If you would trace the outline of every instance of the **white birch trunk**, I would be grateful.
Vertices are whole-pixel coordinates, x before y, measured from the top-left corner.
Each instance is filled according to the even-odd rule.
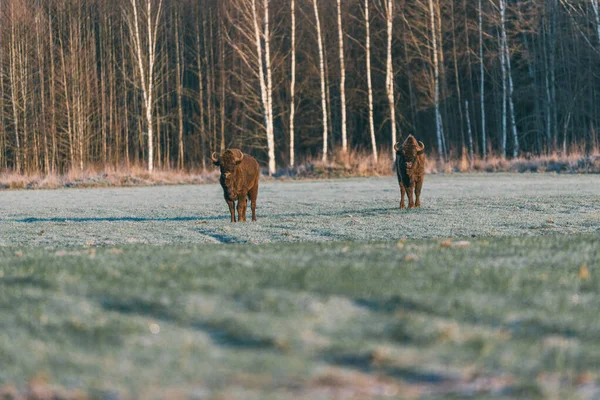
[[[442,122],[439,104],[440,93],[439,70],[437,42],[437,32],[435,22],[435,16],[433,0],[429,0],[429,4],[431,21],[431,29],[433,53],[434,73],[434,81],[435,91],[434,96],[435,110],[436,130],[438,145],[438,149],[440,161],[444,161],[443,132]]]
[[[328,147],[328,127],[327,110],[326,93],[325,82],[324,59],[322,35],[321,31],[319,13],[317,4],[317,0],[313,0],[313,5],[315,17],[317,32],[318,48],[319,52],[320,70],[321,92],[322,113],[323,135],[323,153],[322,157],[323,161],[327,161]]]
[[[543,39],[544,59],[545,80],[546,108],[546,140],[547,138],[546,149],[549,153],[552,149],[552,107],[549,72],[548,60],[547,51],[547,40],[546,38],[547,32],[542,33]]]
[[[600,42],[600,12],[598,2],[598,0],[591,0],[591,4],[593,9],[596,25],[596,31],[597,33],[598,39]]]
[[[479,24],[479,47],[480,69],[480,96],[481,114],[482,136],[482,155],[485,160],[487,156],[486,120],[485,122],[485,97],[484,93],[485,83],[484,67],[483,46],[483,29],[482,6],[482,0],[479,0],[478,18]]]
[[[154,88],[154,72],[156,61],[156,48],[158,27],[163,4],[162,0],[159,0],[155,10],[154,9],[152,0],[145,0],[146,10],[145,14],[146,34],[145,38],[142,37],[140,30],[141,16],[138,12],[137,0],[129,0],[133,11],[132,19],[130,22],[130,28],[137,65],[142,93],[147,127],[148,145],[148,171],[152,172],[154,168],[154,142],[153,122]]]
[[[291,33],[291,75],[290,92],[291,96],[290,113],[290,123],[289,127],[290,133],[289,143],[290,159],[290,167],[295,167],[295,129],[294,124],[295,120],[295,97],[296,63],[296,29],[295,6],[295,0],[291,0],[291,22],[292,26]]]
[[[270,0],[263,0],[264,8],[264,23],[265,29],[264,33],[265,47],[265,62],[267,78],[267,88],[268,110],[268,124],[267,135],[268,147],[269,169],[269,174],[272,175],[276,172],[275,155],[274,130],[273,117],[272,85],[272,73],[270,51],[270,39],[269,16],[269,4]]]
[[[341,9],[341,0],[337,0],[337,14],[338,32],[339,50],[340,72],[341,77],[340,86],[341,117],[342,121],[342,151],[347,152],[348,145],[347,138],[347,126],[346,103],[345,83],[346,77],[345,69],[344,46],[344,41],[343,39],[344,35],[342,26]]]
[[[501,123],[502,129],[502,143],[501,141],[502,158],[505,159],[507,151],[507,93],[506,70],[506,63],[505,59],[506,53],[504,47],[504,42],[501,36],[498,39],[500,51],[501,76],[502,86],[502,119]],[[501,15],[503,15],[503,0],[500,0]],[[502,23],[502,28],[504,25],[503,16],[501,17]]]
[[[392,156],[393,160],[395,156],[394,144],[396,143],[396,121],[395,110],[394,87],[394,81],[392,57],[392,45],[393,23],[393,16],[394,18],[393,8],[394,0],[388,0],[386,9],[387,31],[387,52],[386,75],[386,86],[388,99],[390,110],[391,138],[392,148],[391,146]]]
[[[179,16],[177,12],[175,13],[176,55],[176,82],[177,88],[176,92],[177,98],[178,120],[178,169],[184,169],[184,154],[183,131],[183,105],[182,101],[183,93],[183,53],[181,49],[180,42],[179,26],[178,22]]]
[[[516,124],[516,120],[513,97],[514,89],[511,67],[510,53],[505,24],[506,21],[505,16],[505,5],[504,0],[500,0],[502,25],[502,41],[505,65],[506,67],[506,75],[508,79],[508,100],[511,119],[511,130],[513,138],[513,158],[518,157],[519,147],[518,134]]]
[[[369,127],[371,139],[373,155],[374,162],[378,161],[377,147],[374,128],[373,113],[373,101],[372,88],[371,65],[370,42],[370,32],[369,9],[369,0],[365,0],[365,14],[366,36],[366,63],[367,71],[368,93],[368,97]]]
[[[469,113],[469,104],[468,100],[465,100],[465,113],[467,121],[467,129],[468,137],[469,149],[470,163],[472,167],[474,160],[474,153],[473,138],[472,134],[471,123]]]
[[[200,132],[201,154],[203,170],[204,172],[206,169],[206,142],[204,106],[204,81],[202,59],[201,39],[200,32],[200,21],[198,21],[196,43],[196,49],[198,76],[198,100],[200,115]],[[205,29],[205,25],[203,25],[203,29]]]
[[[260,84],[261,90],[261,97],[263,104],[265,120],[265,124],[267,139],[269,164],[268,168],[269,174],[273,175],[276,171],[274,148],[274,141],[272,117],[271,98],[271,74],[269,30],[269,19],[268,6],[269,0],[264,0],[263,4],[265,9],[264,33],[265,41],[265,57],[263,58],[262,44],[261,40],[262,34],[259,26],[256,5],[256,0],[252,0],[253,25],[254,25],[256,45]],[[267,71],[265,72],[265,66]]]
[[[21,151],[19,133],[19,115],[20,103],[18,99],[17,65],[17,52],[15,24],[14,9],[13,11],[14,3],[11,2],[11,35],[10,52],[9,75],[11,94],[11,101],[13,113],[13,119],[15,139],[15,169],[16,173],[21,173],[21,160],[20,156]]]

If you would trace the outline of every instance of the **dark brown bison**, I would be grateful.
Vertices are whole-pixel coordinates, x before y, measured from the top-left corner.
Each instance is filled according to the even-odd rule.
[[[424,168],[425,164],[424,145],[422,142],[418,141],[410,134],[401,146],[399,142],[394,145],[394,149],[396,153],[396,159],[395,163],[399,185],[401,191],[400,208],[404,208],[404,196],[406,191],[408,199],[408,208],[420,207],[420,196],[424,178]],[[417,201],[413,202],[413,190]]]
[[[252,221],[256,221],[256,203],[258,192],[259,170],[259,166],[256,160],[252,156],[244,155],[239,149],[227,149],[220,155],[213,151],[211,158],[215,166],[219,166],[221,173],[220,182],[224,192],[224,197],[229,207],[231,215],[231,222],[236,222],[235,213],[235,200],[237,203],[238,221],[246,221],[247,198],[251,200]]]

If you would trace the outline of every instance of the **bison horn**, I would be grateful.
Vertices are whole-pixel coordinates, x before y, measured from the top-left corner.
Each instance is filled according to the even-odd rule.
[[[243,160],[244,156],[243,152],[242,152],[239,150],[234,150],[235,157],[234,155],[234,161],[237,165],[238,164]]]
[[[400,148],[400,142],[398,142],[394,144],[394,148],[395,152],[398,152]]]
[[[423,151],[425,146],[424,145],[422,141],[417,142],[421,145],[420,146],[418,149],[419,151]]]
[[[218,164],[220,160],[219,161],[219,157],[218,153],[214,152],[211,155],[211,160],[212,160],[214,164]]]

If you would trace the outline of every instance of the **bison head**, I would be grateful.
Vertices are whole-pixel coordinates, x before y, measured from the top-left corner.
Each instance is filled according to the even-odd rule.
[[[401,146],[399,141],[394,145],[394,149],[396,153],[400,153],[403,155],[406,165],[406,169],[411,169],[415,162],[418,155],[423,154],[424,148],[424,144],[420,141],[417,142],[413,135],[409,135]]]
[[[221,155],[215,152],[212,153],[211,158],[214,164],[215,165],[220,167],[221,175],[220,180],[223,187],[227,189],[227,192],[230,199],[236,199],[238,192],[234,178],[234,173],[239,164],[243,161],[244,155],[240,150],[234,149],[229,149],[224,151]]]

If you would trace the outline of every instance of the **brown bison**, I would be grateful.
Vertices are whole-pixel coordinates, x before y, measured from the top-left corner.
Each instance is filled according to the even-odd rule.
[[[422,142],[418,141],[410,134],[401,146],[399,142],[394,145],[394,149],[396,153],[396,158],[395,165],[399,184],[401,192],[400,204],[400,208],[404,208],[404,196],[406,191],[408,199],[408,208],[420,207],[420,196],[424,178],[424,168],[425,164],[424,145]],[[413,202],[413,190],[417,201]]]
[[[259,166],[256,160],[252,156],[244,155],[239,149],[227,149],[220,155],[213,151],[211,158],[214,164],[220,167],[221,175],[220,182],[224,192],[224,197],[229,207],[231,215],[231,222],[236,222],[235,213],[235,200],[237,203],[238,221],[246,221],[247,198],[251,200],[252,221],[256,221],[256,203],[258,192]]]

